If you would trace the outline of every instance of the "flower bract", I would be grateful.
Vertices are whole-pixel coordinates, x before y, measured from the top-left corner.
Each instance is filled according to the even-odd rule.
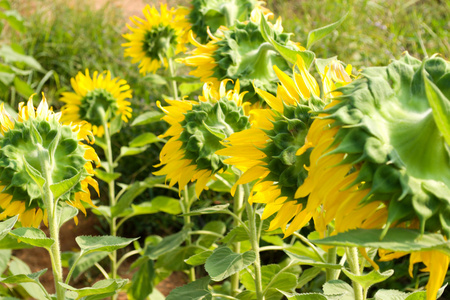
[[[122,35],[129,41],[121,45],[125,47],[124,56],[132,58],[132,63],[139,63],[139,69],[141,74],[154,73],[162,66],[168,67],[167,58],[186,50],[187,38],[187,32],[189,31],[190,25],[187,19],[187,9],[183,8],[172,8],[168,9],[166,4],[161,4],[159,11],[153,6],[146,5],[143,11],[145,19],[135,16],[129,18],[136,27],[127,24],[128,29],[132,32]]]
[[[259,23],[251,20],[245,23],[238,22],[233,28],[221,28],[215,35],[211,35],[211,41],[205,44],[202,44],[195,40],[193,34],[190,34],[190,41],[196,48],[191,52],[191,56],[179,60],[189,66],[197,68],[189,73],[199,78],[204,82],[212,82],[217,88],[220,81],[225,79],[240,80],[241,90],[250,92],[246,95],[246,100],[255,96],[255,91],[252,85],[275,94],[277,89],[278,78],[273,68],[274,65],[285,72],[290,72],[290,68],[286,60],[276,51],[270,43],[265,42],[259,27]],[[299,50],[299,46],[290,41],[290,34],[282,33],[281,19],[277,20],[276,24],[272,25],[274,29],[274,40],[280,44],[292,49]]]
[[[243,130],[249,127],[249,122],[242,106],[242,100],[244,93],[239,92],[239,82],[237,82],[233,90],[226,90],[226,81],[223,81],[218,90],[208,84],[204,84],[203,95],[199,97],[199,101],[181,100],[166,100],[171,106],[159,106],[167,114],[162,118],[171,125],[163,137],[171,137],[161,151],[160,156],[161,163],[157,166],[163,166],[161,170],[153,173],[157,175],[165,175],[170,182],[170,187],[177,183],[181,191],[189,181],[196,181],[196,192],[198,196],[205,188],[209,180],[214,178],[214,175],[227,169],[227,165],[222,161],[226,158],[215,153],[219,149],[223,148],[221,141],[235,132]]]
[[[132,91],[127,83],[124,79],[116,78],[112,78],[109,70],[99,74],[96,70],[91,77],[89,72],[86,68],[85,74],[79,72],[71,81],[74,92],[66,92],[62,93],[61,101],[66,103],[62,108],[62,116],[61,120],[64,122],[79,122],[84,121],[88,122],[91,126],[90,130],[97,136],[101,137],[104,133],[104,119],[105,113],[109,111],[110,119],[114,116],[119,116],[126,123],[131,116],[130,102],[126,100],[132,98]]]
[[[203,43],[207,42],[208,38],[207,27],[213,34],[222,26],[230,28],[238,21],[242,22],[249,19],[252,11],[254,8],[258,7],[267,14],[271,11],[262,7],[262,1],[252,0],[194,0],[192,3],[192,8],[189,14],[189,19],[192,24],[192,30],[198,39]]]
[[[86,212],[82,202],[93,205],[88,186],[94,187],[98,194],[98,184],[92,177],[94,173],[92,165],[92,161],[100,162],[93,148],[82,141],[90,141],[92,133],[83,128],[83,124],[71,125],[63,125],[60,120],[61,114],[52,112],[44,98],[35,110],[31,97],[26,105],[20,102],[18,119],[14,120],[1,105],[0,112],[1,133],[0,140],[0,220],[10,216],[19,215],[19,220],[24,227],[38,227],[42,220],[47,223],[47,211],[44,205],[42,186],[44,168],[41,155],[46,155],[51,166],[51,179],[54,186],[68,180],[74,184],[68,191],[61,195],[59,199],[74,207]]]

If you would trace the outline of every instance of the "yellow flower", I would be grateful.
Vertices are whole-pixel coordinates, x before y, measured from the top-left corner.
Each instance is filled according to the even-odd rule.
[[[110,111],[110,119],[115,116],[119,116],[126,123],[131,116],[130,102],[126,100],[132,98],[132,91],[127,83],[124,79],[116,78],[111,78],[111,74],[108,70],[99,74],[96,70],[91,77],[87,68],[85,74],[79,72],[71,81],[74,92],[66,92],[62,93],[61,101],[66,103],[62,108],[62,116],[61,120],[64,122],[77,122],[86,121],[91,125],[85,124],[86,130],[92,130],[95,136],[103,137],[104,131],[102,113]]]
[[[140,73],[144,74],[151,72],[155,73],[163,64],[166,69],[168,65],[167,56],[170,57],[178,53],[186,51],[187,37],[187,33],[190,29],[190,25],[186,18],[188,11],[183,8],[172,8],[168,9],[166,4],[160,4],[160,12],[153,6],[146,5],[143,11],[145,19],[135,16],[129,18],[136,27],[127,24],[128,29],[133,32],[122,35],[129,41],[121,45],[126,48],[124,53],[125,57],[132,57],[132,63],[139,63]]]
[[[0,221],[10,216],[19,215],[19,221],[26,227],[38,227],[42,220],[47,225],[47,211],[43,201],[42,191],[38,179],[44,171],[39,158],[42,147],[49,156],[52,167],[52,180],[54,184],[79,176],[79,181],[73,185],[72,189],[60,196],[59,200],[63,201],[72,206],[86,212],[82,202],[92,205],[88,185],[92,186],[99,194],[97,182],[92,178],[93,172],[92,161],[99,162],[98,157],[93,148],[83,143],[83,139],[88,142],[93,139],[92,133],[83,128],[83,124],[71,125],[63,125],[60,120],[61,113],[54,113],[48,106],[45,96],[37,108],[34,108],[31,96],[26,106],[20,102],[19,107],[18,119],[14,120],[6,111],[2,104],[0,108],[1,135],[0,140]]]
[[[238,81],[233,90],[226,90],[227,81],[223,81],[217,91],[211,84],[204,84],[203,94],[198,101],[182,100],[166,100],[171,106],[162,106],[158,101],[158,105],[165,113],[163,120],[170,124],[170,128],[160,137],[171,137],[161,151],[160,156],[161,163],[156,167],[163,166],[161,170],[153,173],[157,175],[166,175],[167,180],[171,180],[168,185],[172,186],[178,183],[180,190],[190,181],[197,181],[195,190],[198,196],[205,188],[209,180],[213,179],[215,174],[227,170],[227,165],[223,163],[224,157],[214,153],[224,147],[221,143],[222,139],[229,136],[234,132],[247,128],[249,123],[242,106],[242,100],[245,93],[240,93]]]
[[[420,271],[424,272],[429,272],[430,276],[426,286],[427,300],[433,300],[437,298],[437,294],[445,279],[449,264],[450,260],[448,255],[436,250],[432,250],[431,251],[411,252],[410,257],[409,273],[412,278],[413,276],[413,268],[414,264],[421,262],[425,265],[425,268]],[[401,257],[408,254],[407,252],[395,252],[379,249],[380,261],[388,261],[397,258]]]
[[[298,187],[302,185],[308,174],[308,169],[304,167],[310,163],[310,151],[306,151],[302,155],[296,156],[297,151],[304,145],[306,135],[313,120],[314,112],[322,108],[326,104],[319,99],[320,93],[319,85],[311,74],[307,71],[302,58],[299,56],[291,78],[274,65],[274,69],[281,83],[278,88],[276,97],[269,93],[255,87],[256,91],[272,109],[255,109],[251,111],[251,117],[252,125],[250,129],[235,133],[224,141],[227,148],[217,151],[217,154],[230,157],[223,162],[234,165],[244,172],[234,187],[238,185],[256,181],[252,189],[249,202],[266,203],[263,215],[263,220],[277,212],[276,218],[271,222],[270,230],[281,227],[286,236],[303,227],[312,218],[312,212],[304,210],[308,198],[295,199],[295,194]],[[292,219],[290,226],[286,229],[287,225]],[[329,82],[334,84],[334,80]]]
[[[203,82],[212,82],[215,87],[218,88],[219,82],[225,79],[240,80],[241,90],[250,92],[246,95],[247,100],[257,96],[253,87],[255,86],[275,94],[277,87],[278,79],[273,67],[275,65],[284,72],[290,72],[290,67],[287,61],[277,52],[273,48],[270,44],[265,41],[259,27],[258,18],[255,16],[261,17],[259,13],[262,9],[256,8],[252,18],[248,21],[243,23],[239,22],[234,26],[230,28],[222,26],[213,34],[208,31],[210,39],[209,43],[203,44],[195,40],[193,32],[189,36],[189,40],[196,48],[190,52],[190,56],[177,60],[188,66],[197,68],[189,73],[199,78]],[[282,45],[299,51],[298,45],[290,40],[290,34],[283,33],[280,17],[277,22],[269,25],[273,28],[274,40]],[[253,103],[258,102],[253,99]]]

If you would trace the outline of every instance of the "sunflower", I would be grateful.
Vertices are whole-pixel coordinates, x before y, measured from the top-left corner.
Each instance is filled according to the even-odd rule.
[[[160,12],[153,6],[146,5],[143,11],[145,19],[135,16],[129,18],[136,28],[127,24],[128,29],[133,32],[122,35],[129,41],[121,45],[126,48],[124,52],[124,57],[132,57],[132,63],[139,63],[139,72],[145,75],[150,72],[155,73],[162,65],[167,68],[168,65],[167,58],[172,56],[178,53],[186,51],[187,37],[187,33],[190,29],[190,25],[187,19],[188,10],[183,8],[172,8],[168,9],[166,4],[160,4]]]
[[[235,133],[225,140],[226,149],[218,150],[217,154],[230,157],[223,162],[234,165],[244,172],[233,188],[238,185],[255,181],[248,201],[266,204],[262,218],[265,219],[277,212],[277,217],[271,222],[270,231],[280,226],[287,236],[305,225],[313,215],[309,212],[301,213],[307,202],[307,198],[295,199],[296,189],[303,184],[308,175],[308,171],[304,166],[310,164],[310,149],[297,157],[296,153],[304,144],[306,135],[312,123],[315,112],[322,108],[326,103],[319,98],[320,94],[319,84],[307,70],[302,58],[298,56],[296,65],[299,71],[293,70],[293,79],[276,67],[273,68],[282,84],[278,87],[277,97],[256,87],[256,91],[272,109],[252,110],[252,125],[250,129]],[[335,73],[345,73],[339,76],[345,80],[339,84],[346,84],[351,80],[339,62],[332,62],[337,64],[333,71]],[[323,77],[323,85],[335,84],[333,80],[327,80],[330,74],[329,67]],[[286,225],[293,217],[294,219],[286,231]],[[334,80],[338,80],[338,76],[334,74]]]
[[[125,123],[131,116],[132,109],[129,107],[131,103],[125,99],[132,99],[132,91],[127,83],[124,79],[116,78],[111,78],[111,74],[108,70],[99,74],[96,70],[91,77],[88,68],[84,74],[80,72],[71,80],[72,87],[75,92],[66,92],[62,93],[61,101],[66,103],[62,108],[62,115],[61,120],[64,122],[76,122],[85,121],[89,123],[87,130],[91,130],[97,136],[101,137],[104,133],[104,122],[103,117],[105,113],[109,111],[111,116],[120,116]]]
[[[249,19],[252,11],[256,8],[260,10],[266,15],[272,14],[269,9],[262,7],[263,1],[251,0],[194,0],[192,3],[192,8],[189,14],[189,19],[192,25],[192,30],[197,37],[203,44],[209,39],[207,29],[214,33],[222,26],[230,28],[238,21],[243,22]]]
[[[218,91],[210,84],[204,84],[203,94],[198,101],[182,100],[166,100],[171,106],[162,106],[158,101],[158,105],[166,114],[163,118],[170,126],[166,133],[159,137],[171,137],[161,151],[160,156],[161,163],[155,167],[164,166],[161,170],[153,173],[157,175],[166,175],[171,187],[177,183],[181,190],[190,181],[197,181],[195,189],[198,196],[205,189],[208,181],[214,178],[215,174],[227,170],[227,165],[222,161],[226,158],[214,153],[224,147],[220,141],[235,132],[243,130],[249,127],[249,122],[242,106],[242,100],[245,93],[240,93],[239,82],[238,80],[233,90],[226,90],[226,80],[220,84]]]
[[[388,67],[366,68],[359,79],[348,85],[337,89],[339,94],[313,123],[306,138],[306,144],[296,153],[300,155],[312,148],[308,176],[296,193],[297,198],[309,197],[304,213],[315,213],[315,222],[319,232],[325,230],[325,225],[335,219],[335,231],[340,232],[355,228],[384,228],[384,234],[391,226],[418,227],[421,231],[440,232],[448,237],[450,233],[450,197],[450,156],[449,148],[437,124],[436,118],[425,90],[425,76],[448,100],[449,96],[447,87],[450,83],[448,73],[450,63],[440,58],[434,57],[422,62],[406,54],[401,59],[393,62]],[[435,273],[439,280],[430,281],[428,299],[435,299],[437,289],[441,286],[443,278],[440,269],[430,263],[426,253],[415,254],[429,267],[430,278],[435,278]]]
[[[82,202],[93,205],[90,196],[89,185],[93,187],[99,194],[97,182],[92,178],[94,172],[91,161],[100,162],[93,148],[81,141],[89,141],[93,139],[92,134],[84,128],[83,124],[71,125],[63,125],[60,120],[61,114],[55,113],[49,108],[45,96],[35,110],[31,96],[26,106],[20,102],[18,119],[14,120],[6,111],[2,103],[0,110],[0,122],[1,126],[0,149],[0,221],[10,216],[19,215],[19,220],[24,227],[38,227],[42,220],[48,226],[47,212],[43,199],[41,187],[38,183],[44,172],[40,157],[44,153],[48,155],[52,170],[51,177],[54,185],[79,175],[79,179],[71,189],[55,200],[61,200],[74,207],[86,212]]]
[[[202,44],[196,41],[192,32],[189,35],[189,40],[196,48],[190,52],[190,56],[177,60],[188,66],[197,68],[189,73],[199,78],[203,82],[212,82],[217,88],[220,81],[225,79],[240,80],[242,90],[250,92],[246,95],[246,100],[250,99],[255,96],[255,91],[253,85],[274,94],[276,93],[278,80],[277,76],[273,69],[274,65],[285,72],[290,72],[290,68],[288,63],[278,52],[273,49],[273,46],[265,41],[260,30],[257,18],[261,16],[255,13],[253,20],[243,23],[239,22],[232,28],[221,27],[214,35],[210,34],[211,41],[205,44]],[[274,30],[274,40],[282,45],[296,50],[300,49],[298,45],[290,41],[290,34],[284,33],[281,24],[281,17],[275,24],[271,24]]]

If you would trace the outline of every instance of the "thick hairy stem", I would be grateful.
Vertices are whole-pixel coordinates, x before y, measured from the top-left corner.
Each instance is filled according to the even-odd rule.
[[[359,267],[359,262],[358,251],[356,247],[350,247],[346,248],[347,255],[347,259],[350,269],[351,272],[356,275],[361,275]],[[352,281],[355,296],[355,300],[364,300],[363,291],[362,286],[358,283],[354,281]]]
[[[233,219],[233,224],[235,228],[240,225],[239,219],[241,219],[242,213],[242,207],[244,199],[244,195],[243,188],[242,186],[238,186],[234,196],[233,209],[233,211],[238,218],[238,219]],[[236,273],[231,276],[231,294],[234,298],[239,292],[239,273]],[[234,252],[236,253],[240,253],[241,243],[239,242],[235,242],[233,246],[234,246]]]
[[[190,207],[191,205],[189,195],[188,186],[186,185],[184,189],[184,194],[182,206],[183,208],[183,213],[185,214],[190,212]],[[192,282],[196,280],[195,270],[194,266],[189,269],[189,278],[190,282]],[[184,225],[189,227],[187,228],[191,228],[191,217],[189,216],[184,216]],[[186,245],[189,246],[192,244],[191,235],[188,235],[186,239]]]

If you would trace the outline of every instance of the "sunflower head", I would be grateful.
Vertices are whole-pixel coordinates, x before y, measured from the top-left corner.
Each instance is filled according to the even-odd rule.
[[[291,78],[275,66],[275,71],[281,83],[276,96],[255,87],[256,91],[272,109],[256,109],[251,112],[252,125],[250,129],[233,134],[225,141],[226,149],[220,150],[216,153],[229,157],[225,162],[235,166],[245,172],[235,185],[255,181],[249,200],[253,202],[266,203],[263,219],[277,212],[276,218],[271,224],[271,229],[281,227],[284,231],[288,222],[306,206],[307,197],[295,198],[296,191],[304,182],[308,175],[308,169],[304,166],[309,166],[311,149],[307,149],[301,153],[298,152],[305,144],[307,134],[317,112],[324,107],[325,103],[319,98],[320,92],[319,86],[312,75],[307,71],[302,60],[299,56]],[[287,234],[291,233],[305,222],[299,223],[294,226],[289,226]],[[310,220],[306,218],[301,220]]]
[[[337,91],[343,94],[336,98],[334,105],[324,111],[326,115],[321,122],[330,122],[336,133],[327,155],[345,155],[341,165],[346,166],[359,173],[350,186],[360,186],[361,193],[366,193],[360,203],[363,207],[377,201],[382,201],[388,209],[387,228],[391,225],[416,220],[420,220],[420,229],[434,232],[440,230],[448,237],[450,233],[450,225],[448,221],[450,217],[450,154],[449,147],[437,124],[437,116],[430,105],[431,101],[425,91],[425,76],[448,100],[450,96],[447,88],[450,84],[450,63],[439,57],[434,57],[421,62],[406,54],[401,59],[381,68],[367,68],[362,74],[361,78]]]
[[[197,42],[191,33],[190,39],[192,44],[197,47],[191,52],[191,56],[178,60],[189,66],[198,68],[189,74],[199,77],[204,82],[211,82],[218,87],[220,81],[225,79],[240,80],[242,90],[250,92],[246,95],[246,100],[255,96],[255,92],[253,84],[257,87],[268,91],[275,95],[277,88],[278,78],[273,68],[274,65],[286,72],[290,72],[290,68],[287,61],[275,50],[271,44],[265,42],[259,27],[259,23],[250,20],[244,23],[239,22],[232,28],[221,28],[215,35],[211,35],[211,41],[204,45]],[[298,50],[299,48],[296,44],[290,41],[290,35],[282,32],[281,22],[280,18],[274,26],[274,40],[280,44],[290,48]]]
[[[207,42],[208,38],[207,27],[213,34],[222,26],[231,27],[238,21],[242,22],[249,19],[253,9],[260,6],[263,2],[255,0],[194,0],[192,3],[193,7],[189,14],[189,19],[192,25],[192,29],[199,40],[203,43]],[[267,15],[271,12],[261,7]]]
[[[226,158],[215,153],[219,149],[224,148],[221,141],[235,132],[244,130],[249,127],[249,122],[241,104],[244,93],[239,93],[239,83],[236,83],[235,89],[226,91],[225,86],[227,81],[223,81],[218,91],[206,84],[199,102],[186,100],[179,101],[175,100],[166,100],[171,106],[159,107],[167,114],[163,119],[172,125],[162,137],[172,136],[163,148],[160,155],[162,169],[154,174],[159,175],[166,175],[170,182],[171,186],[178,183],[181,190],[190,181],[197,181],[196,191],[198,195],[205,187],[207,182],[217,173],[227,169],[227,165],[222,161]]]
[[[83,140],[89,141],[93,138],[91,133],[83,128],[83,124],[75,125],[63,125],[60,121],[61,114],[54,112],[48,107],[45,96],[36,110],[31,97],[26,106],[20,102],[18,119],[14,120],[1,105],[0,118],[2,135],[0,139],[0,183],[1,187],[0,200],[0,220],[9,216],[18,215],[23,226],[31,226],[38,227],[42,220],[46,221],[46,207],[44,206],[42,186],[44,180],[43,174],[48,171],[43,164],[43,159],[47,161],[51,169],[50,176],[54,186],[64,181],[76,178],[72,188],[60,196],[59,199],[85,212],[81,200],[92,205],[88,184],[94,187],[98,191],[97,182],[92,178],[93,172],[91,161],[99,161],[93,148],[83,143]]]
[[[143,11],[145,19],[135,16],[129,18],[136,27],[127,24],[128,29],[132,32],[122,35],[129,41],[121,45],[126,48],[124,52],[125,57],[132,57],[132,63],[139,63],[140,73],[144,74],[151,72],[155,72],[162,66],[168,67],[167,59],[178,53],[186,51],[187,37],[187,32],[189,31],[190,25],[187,19],[187,10],[183,8],[172,8],[168,9],[166,4],[160,4],[160,12],[153,6],[146,5]]]
[[[66,103],[62,108],[62,122],[76,122],[85,121],[91,124],[94,135],[101,137],[104,133],[104,121],[105,115],[110,117],[105,121],[109,123],[113,116],[119,117],[126,123],[131,116],[130,102],[126,100],[132,98],[132,91],[125,80],[118,78],[111,78],[111,74],[108,70],[99,74],[96,70],[91,77],[87,68],[84,74],[80,72],[70,81],[74,92],[66,92],[62,93],[61,101]]]

